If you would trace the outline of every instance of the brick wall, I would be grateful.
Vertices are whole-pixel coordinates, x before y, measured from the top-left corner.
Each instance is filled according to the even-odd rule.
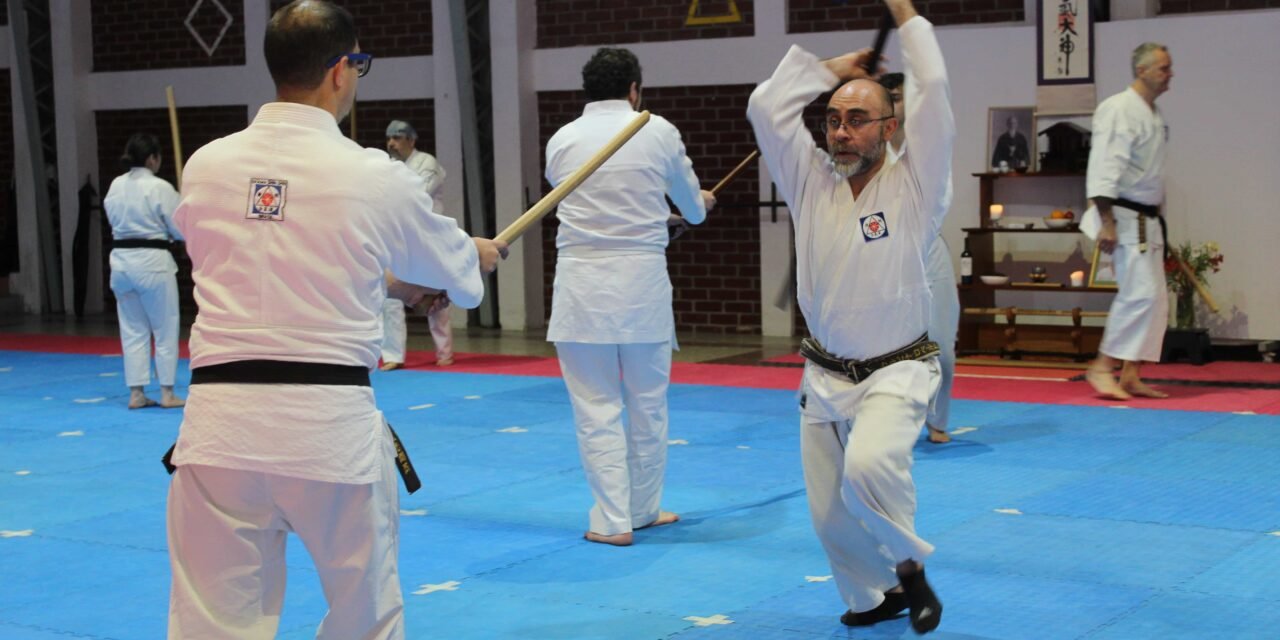
[[[612,45],[627,43],[752,36],[754,32],[753,0],[735,0],[742,20],[734,24],[684,25],[691,5],[691,0],[563,0],[537,0],[537,48],[555,48],[590,45]],[[730,1],[726,0],[699,0],[699,16],[729,16]]]
[[[10,188],[12,184],[15,159],[13,129],[13,109],[9,69],[0,69],[0,279],[18,268],[16,213],[11,206],[10,197]]]
[[[721,208],[711,211],[705,224],[694,227],[669,247],[667,254],[674,295],[675,322],[678,330],[716,333],[761,332],[759,233],[757,208],[730,205],[758,202],[758,178],[753,167],[719,193]],[[647,88],[645,92],[645,108],[668,119],[681,130],[688,154],[704,189],[709,189],[754,149],[754,137],[744,114],[746,101],[754,85],[732,85],[708,87]],[[579,116],[584,103],[580,92],[545,92],[539,94],[540,135],[543,145],[557,129]],[[544,295],[549,315],[555,260],[555,237],[558,225],[553,216],[543,223],[544,265]],[[551,188],[543,183],[544,193]]]
[[[91,6],[94,72],[245,65],[244,16],[243,2],[235,0],[221,0],[222,5],[232,17],[231,24],[211,57],[183,24],[194,5],[190,0],[140,0],[128,2],[97,0]],[[224,14],[211,2],[203,2],[190,22],[207,45],[212,45],[226,21]]]
[[[390,121],[398,119],[410,123],[418,133],[417,149],[435,155],[435,144],[434,101],[430,99],[410,99],[408,100],[358,101],[356,106],[357,126],[357,142],[362,146],[386,149],[385,130]],[[461,167],[454,172],[451,167],[445,167],[446,174],[461,177]],[[342,123],[344,133],[350,134],[349,120]]]
[[[1280,8],[1280,0],[1160,0],[1158,10],[1159,15],[1181,14],[1205,12],[1236,11],[1272,8]]]
[[[396,57],[426,55],[432,54],[432,19],[431,2],[427,0],[335,0],[339,4],[351,12],[355,20],[361,50],[373,54],[377,57]],[[273,11],[287,4],[289,0],[271,0],[270,6]]]
[[[879,0],[788,0],[787,33],[802,33],[873,29],[877,28],[885,11],[884,4]],[[1024,0],[916,0],[915,5],[921,15],[926,16],[934,25],[943,25],[975,23],[1021,22],[1024,18]],[[873,44],[868,42],[849,47],[852,49]]]
[[[99,175],[99,195],[104,198],[113,178],[125,172],[118,160],[130,136],[137,132],[151,133],[159,137],[161,142],[163,162],[158,176],[175,184],[175,173],[167,109],[125,110],[97,111],[95,117],[98,145]],[[178,108],[178,118],[181,128],[181,142],[184,159],[209,142],[242,129],[248,125],[247,107],[242,105]],[[195,310],[189,261],[185,253],[177,253],[180,306],[185,316],[194,315]],[[109,269],[105,266],[108,253],[104,248],[103,255],[104,290],[108,309],[114,309],[115,302],[109,286]],[[110,235],[104,219],[104,244],[109,242]]]

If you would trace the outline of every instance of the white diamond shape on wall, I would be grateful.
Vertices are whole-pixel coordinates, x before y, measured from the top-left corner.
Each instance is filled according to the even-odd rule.
[[[192,27],[192,20],[205,0],[197,0],[188,15],[184,21],[184,25],[198,43],[206,52],[211,57],[219,45],[225,34],[233,22],[233,17],[218,0],[210,0],[215,7],[223,14],[225,21],[221,29],[212,44],[206,43],[199,33]]]

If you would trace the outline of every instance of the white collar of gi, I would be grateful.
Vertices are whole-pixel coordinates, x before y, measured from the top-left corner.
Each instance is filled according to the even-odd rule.
[[[607,112],[622,111],[633,112],[635,111],[627,100],[621,99],[612,99],[610,100],[603,100],[587,103],[584,108],[583,113],[585,115],[598,112]]]
[[[337,123],[331,113],[320,108],[298,103],[286,102],[273,102],[262,105],[253,123],[288,123],[331,132],[337,135],[342,135]]]

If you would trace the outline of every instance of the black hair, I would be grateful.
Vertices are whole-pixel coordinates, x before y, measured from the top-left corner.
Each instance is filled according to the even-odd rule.
[[[900,72],[893,72],[891,73],[886,73],[880,76],[879,83],[886,89],[891,91],[900,87],[903,85],[905,78],[904,74]]]
[[[641,67],[635,55],[627,49],[603,47],[597,50],[590,60],[582,69],[583,88],[589,101],[627,98],[633,81],[639,87],[642,83]]]
[[[352,15],[345,9],[324,0],[294,0],[274,13],[267,26],[264,42],[264,56],[271,76],[277,87],[312,89],[320,85],[326,74],[326,63],[336,57],[353,52],[357,43],[356,29]]]
[[[159,154],[161,150],[159,139],[155,135],[146,133],[135,133],[129,139],[120,160],[123,167],[127,169],[145,166],[148,159],[153,155]]]

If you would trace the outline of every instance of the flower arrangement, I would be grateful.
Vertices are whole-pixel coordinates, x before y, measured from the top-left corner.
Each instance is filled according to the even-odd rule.
[[[1224,259],[1217,242],[1207,242],[1194,246],[1188,242],[1170,248],[1170,255],[1165,260],[1164,268],[1167,286],[1176,298],[1175,328],[1186,329],[1195,327],[1195,288],[1185,272],[1176,265],[1175,257],[1180,258],[1202,284],[1207,284],[1206,274],[1219,272]]]

